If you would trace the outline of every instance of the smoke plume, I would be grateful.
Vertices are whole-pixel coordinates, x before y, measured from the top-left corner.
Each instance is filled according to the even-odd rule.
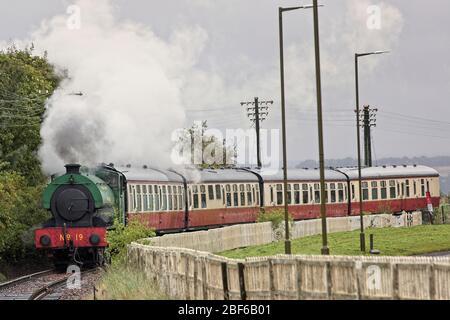
[[[160,40],[148,27],[135,23],[116,20],[114,7],[109,0],[92,1],[80,0],[76,2],[80,14],[79,28],[69,28],[67,14],[54,17],[42,23],[41,27],[31,35],[37,49],[47,50],[50,62],[61,68],[67,69],[69,76],[48,103],[46,119],[41,131],[43,142],[40,154],[45,172],[61,170],[63,163],[74,162],[89,164],[104,162],[126,163],[158,165],[170,162],[171,131],[184,126],[185,114],[181,98],[181,92],[189,69],[193,67],[207,37],[205,32],[198,27],[176,30],[169,41]],[[74,94],[82,91],[82,96]]]

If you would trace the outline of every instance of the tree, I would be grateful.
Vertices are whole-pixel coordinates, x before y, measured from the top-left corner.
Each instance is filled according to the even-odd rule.
[[[208,134],[208,125],[206,121],[195,123],[189,128],[183,131],[178,142],[184,151],[188,150],[189,159],[185,159],[190,163],[200,168],[210,168],[214,169],[221,168],[229,168],[235,166],[236,150],[236,146],[232,147],[226,145],[225,140],[220,139],[218,136],[212,134]],[[202,157],[197,160],[196,147],[200,153],[197,155]]]
[[[34,47],[32,46],[22,51],[12,47],[0,53],[0,171],[16,172],[23,176],[30,185],[36,186],[43,182],[43,178],[37,153],[41,143],[40,128],[44,118],[46,100],[53,94],[61,80],[54,68],[47,60],[46,56],[41,57],[33,54]]]
[[[32,229],[49,218],[48,213],[41,208],[41,196],[45,181],[37,154],[41,143],[40,128],[44,118],[46,102],[60,83],[61,79],[57,74],[53,66],[47,61],[46,56],[40,57],[33,54],[33,45],[23,51],[12,47],[0,53],[0,259],[13,261],[23,256],[27,247],[31,247],[34,241]]]
[[[37,225],[50,218],[46,210],[41,209],[40,200],[40,196],[44,186],[32,187],[28,186],[25,178],[15,173],[10,173],[0,172],[0,259],[12,261],[22,256],[28,246],[32,248],[33,240],[33,236],[32,227]]]

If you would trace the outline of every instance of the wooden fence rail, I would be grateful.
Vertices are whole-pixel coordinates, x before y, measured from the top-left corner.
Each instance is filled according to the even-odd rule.
[[[175,299],[198,300],[239,300],[340,299],[395,299],[450,300],[450,258],[415,257],[351,257],[329,256],[288,256],[282,255],[270,257],[250,258],[243,260],[230,259],[203,252],[181,248],[167,248],[148,246],[134,243],[128,247],[128,260],[133,266],[145,271],[149,278],[157,283],[168,296]]]

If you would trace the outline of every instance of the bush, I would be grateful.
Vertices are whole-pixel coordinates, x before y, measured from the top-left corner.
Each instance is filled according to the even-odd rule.
[[[24,256],[25,254],[35,252],[34,247],[34,239],[33,232],[34,228],[50,218],[50,216],[47,211],[41,208],[41,197],[43,186],[29,187],[25,179],[21,176],[15,173],[8,173],[2,172],[0,176],[0,260],[5,260],[11,262],[16,261]]]
[[[126,226],[116,220],[114,224],[113,230],[109,231],[107,238],[109,245],[107,252],[112,259],[117,259],[119,260],[125,257],[126,253],[127,245],[135,241],[145,238],[153,237],[156,235],[154,230],[150,229],[139,221],[135,220],[132,221]]]
[[[100,300],[164,300],[169,299],[161,291],[152,279],[147,276],[144,271],[135,269],[128,267],[122,262],[114,265],[110,267],[102,278],[97,291],[98,293],[96,298]]]
[[[266,212],[261,211],[258,217],[257,222],[261,223],[266,222],[272,222],[272,225],[274,229],[276,229],[281,226],[282,226],[285,221],[285,213],[283,209],[278,209]],[[291,225],[293,221],[293,219],[290,213],[289,216],[289,221]]]

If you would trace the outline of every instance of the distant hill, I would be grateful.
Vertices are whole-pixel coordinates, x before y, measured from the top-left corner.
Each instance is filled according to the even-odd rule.
[[[411,158],[405,157],[398,158],[400,157],[383,158],[376,161],[373,165],[413,165],[413,164],[429,166],[437,170],[441,176],[441,191],[446,194],[450,194],[450,156],[438,156],[436,157],[415,157]],[[328,159],[325,161],[326,167],[342,167],[357,166],[357,160],[349,157],[350,158],[338,159]],[[319,163],[314,160],[308,160],[297,163],[296,168],[315,168],[319,167]]]

